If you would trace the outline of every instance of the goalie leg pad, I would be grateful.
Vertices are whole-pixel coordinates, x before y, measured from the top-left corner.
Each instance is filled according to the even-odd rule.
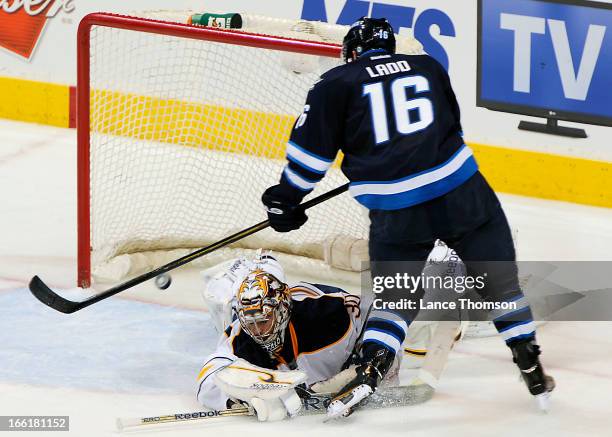
[[[324,258],[325,262],[333,267],[344,270],[359,272],[369,267],[368,240],[358,239],[342,235],[340,235],[324,243]]]

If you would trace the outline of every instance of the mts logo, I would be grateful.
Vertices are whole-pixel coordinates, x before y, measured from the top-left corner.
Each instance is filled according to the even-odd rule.
[[[582,47],[571,47],[565,21],[522,15],[504,13],[500,14],[500,29],[514,32],[514,65],[513,88],[515,92],[531,93],[532,59],[532,43],[535,38],[550,38],[557,64],[565,98],[583,101],[586,100],[596,66],[602,47],[606,30],[606,26],[590,24],[586,30],[586,38]],[[575,39],[573,44],[580,44]],[[572,50],[576,56],[572,57]]]
[[[61,11],[68,13],[74,10],[73,0],[0,0],[0,46],[26,59],[30,59],[43,31],[45,25],[48,19],[54,17]]]
[[[422,43],[426,52],[436,59],[448,70],[449,66],[449,60],[448,55],[442,43],[435,38],[431,31],[434,26],[436,35],[451,37],[456,37],[454,24],[446,13],[437,9],[427,9],[418,13],[415,7],[362,0],[346,0],[336,20],[336,24],[349,25],[353,23],[362,16],[381,17],[387,18],[397,33],[401,27],[413,29],[415,38]],[[307,20],[331,22],[328,18],[326,0],[304,0],[301,18]]]

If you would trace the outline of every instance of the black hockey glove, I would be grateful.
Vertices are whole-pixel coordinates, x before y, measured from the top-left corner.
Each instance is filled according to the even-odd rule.
[[[302,206],[298,204],[291,204],[285,199],[275,194],[275,187],[271,187],[266,190],[262,196],[262,201],[266,209],[269,221],[272,228],[278,232],[287,232],[299,229],[308,219]]]

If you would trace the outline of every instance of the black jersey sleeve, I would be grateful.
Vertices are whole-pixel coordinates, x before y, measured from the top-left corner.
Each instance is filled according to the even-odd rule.
[[[305,196],[310,193],[332,165],[341,146],[340,142],[343,136],[344,122],[343,118],[346,92],[341,78],[323,75],[319,81],[315,83],[308,94],[302,114],[298,117],[293,127],[287,146],[286,152],[287,164],[282,174],[280,183],[275,189],[275,194],[280,196],[292,203],[298,204]]]

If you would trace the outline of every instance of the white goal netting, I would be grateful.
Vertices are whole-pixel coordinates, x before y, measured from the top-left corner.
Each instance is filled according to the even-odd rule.
[[[301,112],[308,89],[322,72],[340,63],[340,59],[292,53],[266,49],[103,26],[92,26],[89,59],[91,96],[90,113],[90,212],[91,261],[94,278],[116,280],[127,274],[159,265],[170,258],[160,255],[172,250],[201,247],[266,218],[260,200],[263,190],[277,182],[284,165],[285,145],[295,118]],[[300,230],[285,235],[266,230],[240,243],[244,248],[264,247],[313,259],[325,259],[325,245],[342,235],[356,241],[367,239],[368,223],[366,211],[344,194],[308,211],[310,221]],[[346,31],[344,27],[298,20],[283,20],[247,15],[243,31],[338,43]],[[316,196],[346,182],[337,165],[331,169],[312,195]],[[138,14],[143,17],[186,22],[190,12],[157,11]],[[414,52],[422,50],[414,39],[402,38],[404,50]]]

